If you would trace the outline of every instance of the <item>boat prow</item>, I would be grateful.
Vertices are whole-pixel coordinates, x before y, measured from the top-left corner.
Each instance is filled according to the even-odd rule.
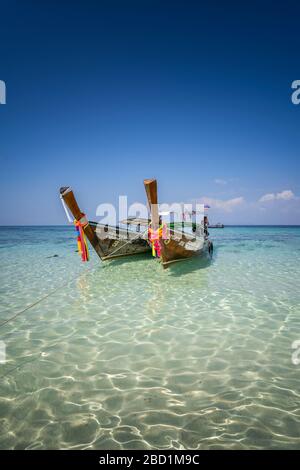
[[[151,249],[148,243],[146,231],[136,232],[132,230],[118,226],[111,226],[91,221],[88,221],[85,215],[80,209],[77,202],[71,187],[66,186],[59,189],[61,197],[73,216],[75,220],[81,222],[84,232],[100,259],[103,261],[150,252]]]

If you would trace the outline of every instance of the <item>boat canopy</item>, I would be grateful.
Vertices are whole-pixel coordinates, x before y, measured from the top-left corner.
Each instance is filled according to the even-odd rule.
[[[129,219],[125,219],[119,222],[122,224],[129,225],[136,225],[147,226],[150,224],[151,220],[149,219],[140,218],[132,217],[127,218]]]

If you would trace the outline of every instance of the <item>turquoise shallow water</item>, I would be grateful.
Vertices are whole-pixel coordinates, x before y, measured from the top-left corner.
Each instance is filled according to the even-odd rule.
[[[75,233],[73,227],[2,227],[0,233],[1,279],[0,288],[1,302],[0,323],[60,286],[56,292],[31,309],[0,327],[0,339],[6,343],[7,362],[0,365],[0,448],[150,449],[273,448],[300,448],[300,366],[292,363],[292,343],[300,338],[300,227],[229,227],[222,230],[210,230],[215,247],[213,262],[192,260],[163,271],[156,261],[144,255],[134,260],[101,264],[93,253],[90,263],[82,264],[76,252]]]

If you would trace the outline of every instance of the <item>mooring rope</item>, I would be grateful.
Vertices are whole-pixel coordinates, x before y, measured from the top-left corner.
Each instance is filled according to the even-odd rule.
[[[6,324],[12,321],[30,309],[34,307],[56,293],[56,292],[65,287],[69,284],[75,281],[77,275],[70,279],[65,283],[54,289],[50,292],[25,308],[7,319],[0,323],[0,328]],[[42,352],[39,353],[34,357],[24,361],[18,364],[4,373],[0,378],[1,379],[9,375],[16,370],[20,369],[24,365],[31,363],[37,360],[42,356],[43,352],[47,351],[55,346],[61,342],[55,344],[48,347],[44,348]],[[142,236],[142,238],[148,229],[146,229],[140,236],[140,233],[135,237],[111,253],[109,254],[112,255],[118,251],[132,241]],[[84,275],[97,268],[96,267],[92,267],[85,271]]]
[[[14,315],[1,323],[0,322],[0,327],[8,323],[35,306],[40,303],[47,298],[54,294],[59,290],[65,287],[69,284],[73,282],[77,277],[77,276],[68,280],[67,282],[53,290],[24,309],[18,312]],[[24,365],[31,363],[37,360],[41,357],[44,352],[45,352],[61,343],[59,341],[53,345],[49,346],[45,348],[34,357],[19,363],[14,367],[10,369],[0,376],[0,380],[16,370],[20,369]],[[89,273],[97,267],[94,266],[85,271],[84,275]]]
[[[21,368],[21,366],[25,365],[25,364],[34,362],[34,361],[39,359],[44,351],[39,353],[38,352],[38,356],[30,359],[26,361],[24,361],[18,364],[14,367],[10,369],[2,375],[1,374],[0,379],[2,379],[7,376],[9,375],[16,370]]]
[[[70,279],[65,283],[63,284],[51,291],[47,294],[17,313],[0,323],[0,328],[6,324],[10,322],[16,318],[30,309],[34,307],[43,301],[47,298],[55,294],[56,292],[65,287],[70,283],[74,282],[78,275],[76,275],[76,276]],[[97,268],[93,266],[87,270],[86,270],[84,274],[86,274],[90,272],[95,269]]]
[[[0,328],[6,324],[12,321],[16,318],[30,309],[34,307],[43,301],[47,298],[55,294],[56,292],[65,287],[70,283],[74,281],[77,277],[77,274],[75,277],[69,280],[65,283],[56,288],[44,296],[17,313],[0,323]],[[138,234],[137,236],[130,240],[128,242],[121,246],[111,253],[108,255],[110,256],[114,254],[122,248],[133,241],[141,236],[142,237],[147,232],[147,228],[142,234],[143,235]],[[91,268],[85,271],[85,274],[97,268],[93,267],[92,267]]]

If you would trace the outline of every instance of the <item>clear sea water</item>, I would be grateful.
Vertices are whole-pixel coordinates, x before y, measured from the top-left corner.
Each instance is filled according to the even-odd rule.
[[[103,263],[93,254],[89,263],[82,263],[76,251],[76,239],[73,227],[1,227],[0,232],[1,279],[0,341],[5,342],[7,359],[0,367],[0,448],[5,449],[70,449],[218,449],[300,448],[300,366],[292,363],[292,343],[300,338],[300,227],[232,227],[210,230],[215,248],[213,261],[190,260],[164,271],[155,260],[145,255],[135,259]],[[6,323],[1,323],[50,293],[43,301]]]

